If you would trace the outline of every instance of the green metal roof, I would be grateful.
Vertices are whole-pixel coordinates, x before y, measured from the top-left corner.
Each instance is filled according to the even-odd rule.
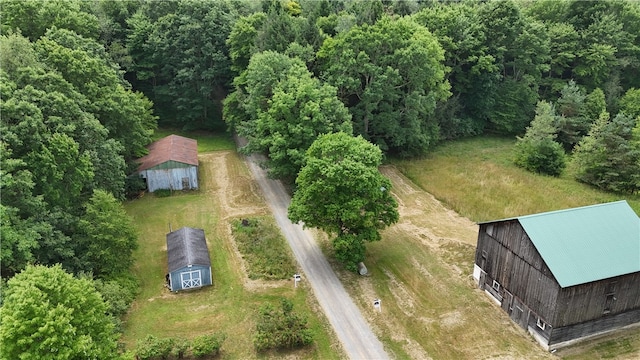
[[[640,219],[626,201],[615,202],[517,217],[543,259],[559,283],[561,287],[567,287],[640,271]]]

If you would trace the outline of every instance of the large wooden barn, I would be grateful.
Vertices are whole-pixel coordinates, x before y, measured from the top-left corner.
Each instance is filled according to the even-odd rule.
[[[212,285],[212,275],[210,258],[204,231],[205,230],[187,227],[183,227],[166,235],[167,248],[168,268],[167,281],[171,291],[177,291],[198,288],[203,286]]]
[[[182,190],[198,189],[198,170],[197,141],[195,140],[176,135],[171,135],[154,142],[148,146],[149,153],[138,160],[139,166],[137,171],[140,176],[146,180],[148,192],[153,192],[159,189]]]
[[[539,343],[549,351],[584,339],[612,331],[627,326],[640,323],[640,219],[626,201],[609,203],[480,223],[473,276],[481,287],[508,313],[512,320],[533,335]]]

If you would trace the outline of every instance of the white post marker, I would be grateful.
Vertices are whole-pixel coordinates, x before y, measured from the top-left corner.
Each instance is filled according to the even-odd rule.
[[[381,300],[379,299],[375,299],[373,303],[374,307],[375,308],[379,311],[381,311]]]
[[[298,282],[302,279],[301,278],[300,274],[294,274],[294,287],[297,287]]]

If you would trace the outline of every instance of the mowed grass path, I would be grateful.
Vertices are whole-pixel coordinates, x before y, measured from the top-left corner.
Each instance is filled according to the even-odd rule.
[[[310,289],[303,284],[294,290],[292,281],[266,282],[265,286],[244,286],[246,279],[240,259],[236,254],[229,230],[229,221],[240,216],[268,216],[263,199],[251,191],[252,179],[241,158],[233,150],[204,154],[205,158],[224,159],[215,163],[200,160],[200,190],[188,193],[179,193],[169,197],[160,198],[150,194],[126,204],[127,211],[132,217],[139,231],[139,248],[135,253],[134,274],[140,282],[140,291],[126,319],[126,326],[122,340],[128,349],[134,349],[136,341],[150,334],[160,337],[170,337],[190,339],[205,333],[223,332],[227,335],[219,359],[279,358],[287,356],[309,359],[327,359],[338,358],[340,353],[329,326],[317,306]],[[164,287],[164,277],[167,271],[166,237],[170,224],[174,231],[183,226],[204,228],[211,256],[214,286],[193,291],[174,294]],[[287,297],[293,301],[295,311],[308,316],[309,325],[315,335],[315,345],[306,349],[283,353],[255,354],[252,343],[256,312],[261,305],[268,302],[278,305],[280,297]],[[248,205],[246,214],[242,214],[242,208],[235,207],[235,213],[230,216],[220,204],[219,197],[222,190],[243,195],[242,204]],[[199,148],[212,149],[233,149],[233,144],[229,139],[202,136],[199,140]],[[218,189],[219,185],[211,177],[220,171],[212,167],[224,164],[229,178],[228,189]]]

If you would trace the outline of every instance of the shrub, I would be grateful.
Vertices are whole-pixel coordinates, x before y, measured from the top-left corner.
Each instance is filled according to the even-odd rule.
[[[172,353],[173,347],[175,340],[171,338],[159,338],[152,335],[148,335],[142,340],[137,342],[136,349],[136,358],[140,360],[145,360],[168,359],[170,354]]]
[[[182,359],[189,348],[191,343],[187,340],[183,339],[176,339],[174,342],[173,348],[171,353],[174,356],[178,359]]]
[[[519,141],[515,147],[515,164],[529,171],[554,176],[560,176],[566,165],[565,154],[561,145],[549,138],[533,141]]]
[[[218,334],[204,335],[198,337],[193,340],[191,344],[191,349],[192,353],[195,357],[216,356],[219,352],[223,342],[226,338],[226,334],[219,333]]]
[[[157,190],[156,190],[152,193],[157,197],[168,197],[172,195],[172,191],[169,189],[159,189]]]
[[[277,311],[271,304],[267,304],[261,307],[259,315],[259,319],[256,326],[257,331],[254,337],[254,346],[259,353],[270,349],[288,349],[310,345],[313,341],[313,337],[310,329],[307,328],[307,322],[305,318],[293,312],[293,305],[291,301],[285,298],[281,298],[281,311]]]

